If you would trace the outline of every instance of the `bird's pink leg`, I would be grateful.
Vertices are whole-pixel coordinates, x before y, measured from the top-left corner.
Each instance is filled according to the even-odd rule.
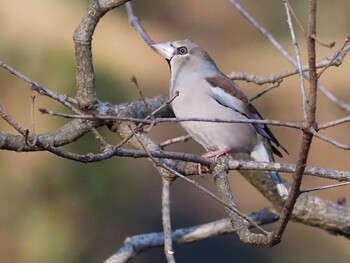
[[[214,161],[215,160],[222,155],[223,155],[230,151],[232,149],[228,147],[226,147],[215,151],[211,151],[206,153],[202,155],[202,157],[209,158],[210,158],[214,157]]]
[[[215,151],[211,151],[206,153],[202,155],[203,156],[201,157],[210,158],[214,157],[214,161],[216,161],[216,159],[222,155],[223,155],[230,151],[231,149],[232,148],[226,147]],[[198,173],[201,174],[202,174],[202,169],[201,164],[198,164],[197,169],[198,169]]]

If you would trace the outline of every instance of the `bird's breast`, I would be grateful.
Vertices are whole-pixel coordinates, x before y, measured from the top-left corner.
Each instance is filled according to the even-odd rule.
[[[207,150],[217,150],[226,147],[232,148],[232,152],[243,152],[250,153],[258,143],[257,134],[253,125],[245,123],[229,123],[211,122],[218,119],[230,121],[233,120],[246,119],[243,115],[229,108],[223,106],[216,101],[210,94],[210,87],[208,87],[208,92],[201,90],[200,91],[198,86],[192,86],[192,88],[185,89],[182,87],[174,87],[173,92],[179,91],[179,95],[171,103],[174,113],[177,118],[188,118],[207,119],[211,120],[210,122],[204,121],[184,121],[180,123],[189,134]]]

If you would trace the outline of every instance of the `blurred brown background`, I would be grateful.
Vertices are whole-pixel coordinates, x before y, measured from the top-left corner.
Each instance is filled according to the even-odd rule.
[[[0,151],[0,262],[101,262],[119,248],[127,236],[161,230],[160,197],[161,184],[157,173],[148,161],[114,158],[105,162],[84,165],[60,158],[48,153],[20,153]],[[146,1],[134,0],[133,4],[150,36],[156,41],[188,38],[206,48],[225,74],[235,70],[261,75],[282,71],[291,68],[286,59],[240,15],[228,1]],[[0,59],[47,87],[58,92],[74,95],[74,53],[72,35],[86,9],[88,1],[38,0],[22,0],[10,1],[0,0]],[[135,74],[146,97],[168,93],[169,70],[165,62],[147,46],[130,26],[123,7],[107,14],[100,22],[94,36],[93,47],[98,93],[101,100],[115,103],[138,99],[138,95],[130,79]],[[290,222],[282,243],[273,248],[243,245],[234,234],[174,247],[178,262],[349,262],[350,252],[349,241],[342,237],[332,236],[320,230]],[[185,227],[225,217],[223,208],[205,195],[182,181],[177,181],[172,188],[172,215],[174,228]],[[1,103],[24,127],[30,127],[30,95],[36,95],[35,108],[46,107],[55,111],[67,111],[62,106],[31,92],[27,84],[0,68]],[[297,76],[283,82],[279,88],[254,102],[264,117],[292,121],[301,121],[300,89]],[[338,49],[349,34],[350,4],[347,0],[339,0],[331,5],[325,0],[318,2],[318,36],[325,41],[336,41]],[[267,27],[289,50],[293,51],[282,1],[263,0],[247,0],[242,2],[260,23]],[[350,169],[349,154],[315,138],[308,164],[337,169]],[[232,185],[237,202],[243,211],[250,212],[270,204],[237,173],[232,173]],[[330,68],[323,74],[321,82],[340,97],[349,101],[349,71],[350,61],[347,57],[341,68]],[[299,131],[278,127],[271,127],[276,135],[291,153],[280,162],[296,162],[300,136]],[[317,112],[319,122],[335,119],[347,115],[320,94]],[[53,130],[63,124],[65,120],[41,115],[36,111],[35,122],[36,133],[41,133]],[[156,127],[150,135],[159,142],[185,132],[177,125],[163,124]],[[97,145],[90,135],[65,149],[76,152],[93,152]],[[346,124],[323,132],[346,144],[350,144],[349,132],[350,126]],[[138,256],[133,262],[166,262],[161,249],[154,249]],[[342,197],[350,198],[349,187],[315,192],[315,194],[334,201]],[[307,1],[290,1],[306,29],[307,13]],[[180,151],[202,153],[203,149],[192,141],[169,149]],[[303,188],[327,184],[332,182],[305,176]],[[263,87],[239,82],[246,93],[252,96]],[[211,175],[197,180],[208,188],[214,189]],[[336,51],[317,46],[319,58]],[[300,46],[306,63],[304,37],[299,34]],[[0,120],[0,129],[14,133],[13,129]],[[115,135],[103,130],[109,141],[116,141]],[[283,177],[290,181],[292,175],[288,174]]]

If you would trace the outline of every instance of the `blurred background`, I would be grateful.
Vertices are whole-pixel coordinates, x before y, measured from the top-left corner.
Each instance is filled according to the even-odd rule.
[[[0,151],[0,262],[51,262],[101,262],[119,248],[127,236],[162,230],[160,208],[161,180],[149,161],[115,158],[100,163],[82,164],[60,158],[48,153],[21,153]],[[188,38],[199,44],[209,52],[223,72],[244,71],[259,75],[264,75],[292,68],[283,56],[241,16],[228,1],[170,1],[160,0],[148,1],[134,0],[134,7],[148,33],[156,41],[174,40]],[[0,0],[0,58],[24,74],[56,92],[75,95],[75,68],[72,35],[87,7],[88,1],[52,0],[22,0],[10,1]],[[152,51],[129,25],[125,11],[122,7],[107,14],[99,23],[93,41],[94,64],[97,76],[97,92],[101,100],[116,103],[139,99],[138,94],[130,79],[135,75],[146,97],[168,93],[169,70],[165,61]],[[290,222],[281,245],[271,248],[243,245],[234,234],[214,238],[189,244],[175,246],[176,258],[180,262],[349,262],[350,252],[349,241],[342,237],[335,237],[321,230]],[[201,192],[179,179],[172,187],[172,219],[174,228],[196,225],[225,217],[224,209]],[[19,123],[29,128],[31,123],[30,112],[31,96],[36,95],[35,108],[44,107],[54,111],[67,112],[62,106],[30,91],[29,85],[0,68],[0,102]],[[318,5],[318,37],[326,42],[337,41],[333,50],[317,45],[319,58],[329,55],[342,45],[349,34],[350,4],[347,0],[338,0],[336,4],[329,5],[329,1],[319,0]],[[297,76],[283,81],[280,87],[253,102],[265,118],[293,121],[301,121],[300,89]],[[293,51],[282,1],[244,0],[240,1],[288,50]],[[308,163],[328,168],[350,170],[349,153],[315,139]],[[232,172],[231,181],[236,200],[241,210],[248,213],[271,205],[237,173]],[[349,84],[350,59],[346,58],[342,67],[329,69],[322,75],[321,83],[344,100],[350,101]],[[301,136],[298,131],[274,126],[272,130],[291,154],[276,161],[292,163],[296,161]],[[319,123],[348,115],[320,94],[317,111]],[[150,136],[158,142],[186,133],[177,124],[161,124],[153,129]],[[67,121],[56,117],[43,116],[35,111],[35,127],[37,134],[52,131]],[[98,146],[93,137],[88,135],[64,149],[83,153],[96,151]],[[165,262],[162,248],[156,248],[139,255],[131,262]],[[319,191],[314,194],[333,201],[350,197],[349,187]],[[343,143],[350,144],[349,123],[323,132]],[[306,29],[308,1],[294,1],[290,2],[301,22]],[[191,140],[185,144],[169,147],[170,150],[203,153],[203,149]],[[331,181],[305,176],[303,188],[329,184]],[[254,95],[264,87],[238,82],[248,95]],[[212,176],[208,175],[196,180],[215,192]],[[306,63],[304,35],[298,28],[299,43]],[[116,136],[103,128],[102,132],[110,142],[117,142]],[[15,131],[0,119],[0,130],[15,133]],[[284,178],[290,181],[292,176],[285,173]]]

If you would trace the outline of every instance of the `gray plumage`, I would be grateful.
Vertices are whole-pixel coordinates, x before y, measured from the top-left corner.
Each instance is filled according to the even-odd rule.
[[[175,92],[179,91],[179,96],[174,99],[171,104],[175,115],[179,118],[198,118],[232,120],[247,119],[263,119],[255,108],[248,100],[236,83],[223,74],[218,68],[207,52],[189,40],[182,40],[180,41],[157,43],[151,46],[155,51],[164,57],[169,63],[171,70],[170,95],[174,96]],[[282,156],[276,147],[284,148],[265,124],[236,123],[194,122],[181,122],[182,127],[199,143],[208,151],[202,156],[207,157],[217,157],[226,153],[247,153],[256,161],[268,162],[273,161],[273,153]],[[288,191],[278,173],[274,172],[269,173],[276,186],[280,195],[288,195]]]

